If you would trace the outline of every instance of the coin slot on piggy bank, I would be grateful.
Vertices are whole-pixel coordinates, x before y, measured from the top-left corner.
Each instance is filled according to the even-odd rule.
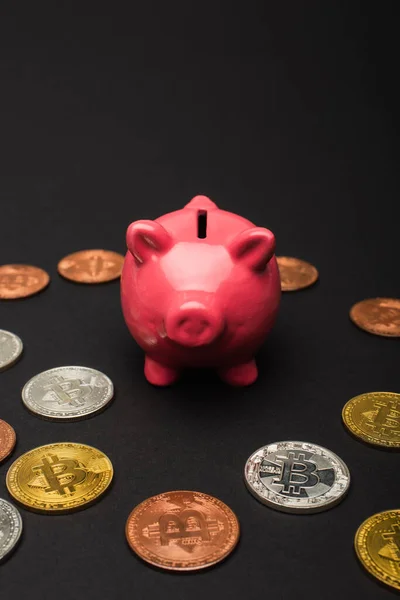
[[[197,237],[200,239],[205,239],[207,236],[207,211],[205,210],[199,210],[197,214]]]

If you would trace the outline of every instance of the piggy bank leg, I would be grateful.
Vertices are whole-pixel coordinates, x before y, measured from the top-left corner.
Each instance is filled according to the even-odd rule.
[[[250,385],[255,382],[258,376],[258,372],[255,360],[254,359],[250,361],[233,367],[218,370],[218,373],[221,379],[227,383],[231,385],[238,386],[246,386]]]
[[[149,383],[158,386],[167,386],[173,383],[178,379],[180,372],[177,370],[166,366],[152,359],[148,355],[145,358],[144,372],[145,376]]]

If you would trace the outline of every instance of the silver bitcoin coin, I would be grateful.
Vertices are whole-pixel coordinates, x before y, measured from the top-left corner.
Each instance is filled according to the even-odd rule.
[[[7,501],[0,498],[0,561],[10,552],[11,552],[18,542],[22,532],[22,520],[19,511],[11,504]]]
[[[104,409],[112,399],[114,390],[112,381],[106,375],[94,369],[80,366],[64,366],[45,371],[35,376],[26,383],[22,391],[22,399],[26,407],[34,413],[45,418],[55,420],[77,420],[94,414]]]
[[[23,349],[23,344],[21,339],[16,335],[8,331],[2,330],[0,328],[0,372],[10,366],[17,361],[21,354]]]
[[[245,465],[245,482],[250,492],[261,502],[277,510],[294,513],[307,513],[323,511],[340,502],[348,490],[350,482],[350,473],[344,462],[332,452],[316,444],[294,441],[283,441],[270,444],[259,449],[250,456]]]

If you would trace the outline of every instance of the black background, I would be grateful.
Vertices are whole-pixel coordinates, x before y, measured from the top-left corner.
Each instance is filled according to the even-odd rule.
[[[114,487],[98,504],[81,512],[64,516],[37,515],[21,509],[25,533],[16,553],[0,567],[0,597],[5,598],[147,599],[260,598],[332,599],[349,594],[364,599],[390,598],[393,594],[362,571],[353,552],[353,536],[359,524],[372,513],[400,506],[398,475],[400,456],[363,445],[350,437],[341,425],[341,408],[350,397],[371,390],[399,391],[399,342],[359,331],[347,318],[351,304],[366,297],[400,295],[398,223],[393,215],[398,198],[397,134],[393,120],[398,107],[395,4],[342,3],[332,2],[244,3],[240,6],[197,3],[117,3],[83,16],[53,4],[3,2],[0,22],[1,68],[0,115],[0,263],[24,262],[44,267],[53,278],[48,290],[30,299],[0,303],[0,327],[18,333],[26,344],[22,360],[1,375],[0,416],[15,427],[19,440],[12,459],[35,446],[58,441],[79,441],[99,447],[112,459],[115,469]],[[57,276],[57,260],[75,250],[100,247],[125,252],[125,228],[134,219],[155,217],[178,208],[199,192],[208,195],[221,206],[275,231],[278,254],[297,255],[317,265],[321,281],[311,289],[283,296],[279,320],[258,356],[259,380],[249,389],[231,389],[210,373],[189,374],[168,390],[151,387],[143,378],[143,356],[126,329],[119,306],[119,283],[80,287]],[[171,489],[195,489],[220,497],[238,514],[242,530],[240,545],[228,559],[213,569],[189,575],[157,571],[136,558],[125,543],[124,525],[131,508],[149,496]],[[298,439],[322,444],[337,453],[349,466],[353,479],[348,497],[333,510],[310,516],[285,515],[259,504],[246,490],[241,476],[246,458],[261,445],[282,439]],[[19,396],[24,382],[43,369],[76,363],[100,369],[113,378],[117,397],[105,412],[87,421],[61,424],[43,421],[25,411]],[[4,478],[12,458],[0,466],[0,496],[8,498]]]

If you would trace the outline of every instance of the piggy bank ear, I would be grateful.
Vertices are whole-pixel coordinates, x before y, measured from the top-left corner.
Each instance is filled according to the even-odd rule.
[[[235,262],[241,262],[247,265],[251,269],[255,271],[262,271],[274,254],[275,248],[275,237],[273,233],[266,228],[254,227],[240,232],[231,242],[227,248]]]
[[[126,236],[127,246],[133,256],[138,263],[143,263],[156,256],[161,255],[168,251],[172,245],[172,239],[168,232],[157,222],[149,220],[140,220],[130,224],[127,230]]]

